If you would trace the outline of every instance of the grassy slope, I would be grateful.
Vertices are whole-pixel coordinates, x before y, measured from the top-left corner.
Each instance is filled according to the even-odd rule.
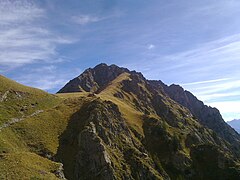
[[[1,82],[0,89],[0,126],[13,118],[20,118],[31,114],[38,110],[43,110],[52,106],[56,105],[59,101],[56,96],[52,95],[49,94],[41,90],[24,86],[16,82],[6,78],[2,76],[0,76],[0,84]]]
[[[120,111],[125,119],[126,119],[128,124],[132,127],[138,132],[142,135],[143,135],[143,128],[142,130],[143,123],[142,119],[143,113],[140,112],[135,109],[132,103],[132,101],[128,96],[123,93],[124,97],[123,99],[120,99],[116,97],[114,97],[114,93],[118,92],[121,88],[121,82],[124,80],[130,80],[129,75],[128,73],[124,73],[122,74],[114,80],[113,80],[111,84],[99,94],[97,96],[104,100],[109,100],[118,105]]]
[[[67,99],[51,95],[43,91],[21,85],[0,75],[0,96],[8,92],[6,97],[0,104],[0,126],[14,118],[20,118],[24,119],[20,122],[15,123],[6,128],[2,129],[0,132],[0,179],[17,179],[31,179],[29,178],[38,179],[56,179],[56,177],[53,173],[53,171],[57,170],[60,165],[41,156],[54,156],[60,143],[58,138],[65,129],[68,123],[68,121],[71,115],[76,109],[81,99]],[[43,112],[33,116],[28,116],[38,110],[43,110]],[[21,111],[22,107],[25,109]]]
[[[52,172],[56,171],[59,167],[59,164],[37,155],[33,153],[27,152],[22,152],[18,153],[13,153],[1,155],[0,162],[0,179],[30,179],[58,179]]]

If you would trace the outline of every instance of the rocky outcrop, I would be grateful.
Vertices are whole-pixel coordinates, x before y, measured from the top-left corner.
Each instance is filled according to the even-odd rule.
[[[161,178],[170,179],[164,170],[156,171],[157,167],[143,145],[136,139],[123,118],[117,106],[109,101],[102,101],[98,99],[88,104],[80,110],[78,115],[79,119],[75,122],[74,127],[78,126],[79,131],[71,134],[64,132],[67,134],[61,140],[72,138],[76,143],[76,149],[74,157],[74,164],[69,171],[65,173],[67,178],[74,179],[130,179],[163,179]],[[64,165],[69,159],[68,158],[64,159],[64,152],[59,152],[58,159],[61,159]],[[63,151],[69,147],[73,144],[64,142],[60,147]],[[72,132],[74,130],[69,127],[66,131]],[[73,175],[74,176],[68,177],[72,171]]]
[[[164,84],[160,81],[159,83],[163,88],[165,92],[169,97],[183,106],[189,109],[193,115],[194,115],[201,124],[207,127],[217,133],[217,135],[227,141],[233,146],[235,146],[238,150],[240,147],[240,135],[224,121],[218,109],[210,107],[206,105],[201,101],[196,98],[193,94],[188,91],[185,91],[182,87],[178,85],[174,85],[168,86]]]
[[[79,135],[78,139],[79,143],[79,151],[76,158],[75,174],[77,179],[81,179],[81,177],[85,177],[87,179],[94,177],[96,178],[109,180],[114,179],[113,167],[111,165],[111,159],[109,154],[108,153],[102,140],[96,133],[96,128],[94,123],[92,122],[91,121]]]
[[[61,180],[66,180],[65,176],[63,170],[64,172],[63,165],[62,163],[57,163],[59,164],[59,168],[52,172],[57,176],[55,177],[59,178]]]
[[[236,165],[234,161],[230,158],[223,152],[221,151],[216,147],[209,144],[203,144],[196,146],[192,147],[191,152],[191,157],[193,161],[193,166],[196,170],[194,175],[193,178],[196,179],[239,179],[240,175],[240,171],[236,169]]]
[[[43,112],[43,110],[38,110],[33,113],[27,116],[24,116],[24,115],[20,118],[13,118],[7,122],[1,125],[0,126],[0,133],[2,129],[9,127],[9,126],[22,121],[26,119],[27,118],[32,117],[38,115],[38,114]]]
[[[83,92],[81,91],[92,92],[97,92],[101,91],[102,88],[106,86],[113,80],[118,76],[124,72],[129,72],[129,70],[125,68],[121,68],[115,65],[113,65],[109,66],[103,63],[102,63],[93,68],[90,68],[86,70],[79,76],[73,79],[66,84],[62,89],[58,91],[58,93],[77,92]]]
[[[147,115],[143,115],[143,136],[134,130],[134,128],[127,124],[116,104],[109,101],[103,101],[99,99],[95,99],[83,106],[74,116],[72,125],[67,128],[61,139],[59,150],[63,150],[58,155],[57,159],[67,166],[69,160],[71,163],[71,168],[63,168],[67,179],[104,179],[108,180],[115,179],[176,179],[181,178],[194,179],[198,179],[199,171],[202,178],[215,177],[226,177],[230,175],[236,180],[239,173],[238,169],[227,170],[237,166],[231,156],[230,152],[224,144],[208,130],[201,126],[196,127],[185,124],[186,128],[180,127],[174,128],[165,121],[151,117]],[[209,162],[205,162],[217,167],[209,174],[201,174],[203,163],[202,165],[201,153],[207,153],[212,149],[216,149],[219,154],[220,159],[209,159]],[[222,157],[220,153],[227,153],[228,155]],[[180,135],[176,129],[182,129]],[[204,147],[206,152],[202,152],[201,147]],[[187,155],[186,147],[191,152]],[[222,170],[224,174],[217,174]],[[71,149],[71,151],[64,151],[67,149]]]
[[[19,99],[17,100],[21,99],[20,100],[29,95],[29,93],[25,92],[18,91],[14,90],[10,89],[12,90],[8,90],[5,92],[0,92],[0,102],[8,101],[8,97],[10,99]]]

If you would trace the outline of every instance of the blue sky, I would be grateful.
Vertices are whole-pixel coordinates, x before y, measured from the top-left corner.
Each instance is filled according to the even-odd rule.
[[[179,84],[193,93],[207,104],[218,108],[226,120],[240,118],[240,36],[240,0],[193,0],[189,1],[183,0],[166,1],[162,0],[124,0],[118,1],[112,0],[15,0],[0,0],[0,73],[21,83],[43,89],[49,92],[55,92],[59,89],[68,81],[78,75],[86,68],[92,67],[101,62],[123,66],[133,70],[141,71],[148,79],[159,79],[168,84]]]

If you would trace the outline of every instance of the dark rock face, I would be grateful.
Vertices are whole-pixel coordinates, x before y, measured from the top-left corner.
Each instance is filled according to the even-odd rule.
[[[79,76],[68,82],[58,93],[76,92],[80,92],[84,91],[89,92],[96,92],[101,91],[101,89],[108,85],[108,84],[118,76],[124,72],[129,72],[129,70],[125,68],[121,68],[115,65],[107,66],[109,65],[104,64],[100,64],[92,68],[90,68],[86,70]]]
[[[224,155],[224,150],[221,149],[222,144],[213,138],[210,132],[203,128],[193,130],[189,130],[186,140],[186,147],[189,147],[191,157],[184,153],[185,145],[181,143],[181,137],[168,131],[170,126],[166,122],[145,115],[143,127],[145,137],[137,136],[138,132],[134,132],[132,128],[125,121],[117,106],[113,103],[109,101],[104,101],[97,99],[85,105],[77,114],[72,128],[67,129],[68,133],[61,138],[61,141],[68,140],[68,142],[63,142],[60,148],[63,154],[67,154],[73,158],[71,170],[65,173],[67,179],[103,179],[107,180],[116,179],[153,179],[174,179],[178,178],[193,179],[207,179],[210,177],[218,178],[231,176],[233,179],[237,179],[239,174],[238,170],[232,167],[236,166],[234,160]],[[69,157],[65,158],[60,153],[58,158],[65,164],[69,161]],[[215,169],[207,174],[206,164],[211,168]],[[63,152],[69,148],[74,150]],[[186,128],[181,131],[187,132]],[[217,154],[217,157],[211,157]],[[203,133],[199,132],[206,131]]]
[[[62,165],[61,162],[59,167],[56,171],[52,172],[56,175],[56,177],[62,180],[66,180],[65,176],[63,170],[64,172],[63,167],[63,163]]]
[[[80,134],[78,139],[80,148],[76,158],[77,161],[75,169],[77,179],[81,179],[81,177],[91,178],[92,177],[98,177],[102,179],[113,179],[114,176],[112,167],[111,166],[111,162],[110,155],[108,154],[106,149],[103,143],[101,138],[96,134],[96,128],[94,123],[90,122]],[[82,169],[86,169],[86,171],[81,171]]]
[[[74,145],[75,153],[71,155],[74,159],[71,170],[72,174],[66,173],[66,177],[70,179],[103,179],[107,180],[118,179],[153,179],[163,179],[161,178],[170,179],[164,170],[157,171],[155,163],[148,154],[143,145],[140,143],[132,136],[131,131],[122,117],[117,106],[111,102],[98,100],[94,100],[85,106],[81,111],[77,112],[78,114],[74,127],[78,127],[73,133],[73,129],[66,130],[68,131],[62,138],[62,140],[71,138],[75,143],[63,143],[60,148],[64,151],[60,153],[58,158],[62,160],[64,165],[69,159],[63,157],[61,153],[64,155],[66,149],[70,148]]]
[[[189,109],[194,116],[198,119],[201,124],[207,127],[217,133],[217,135],[227,141],[234,146],[238,148],[240,147],[240,135],[224,121],[219,111],[215,108],[210,107],[203,104],[203,102],[197,99],[193,94],[188,91],[186,91],[181,87],[179,85],[175,85],[167,86],[160,82],[159,82],[168,96],[183,106]]]
[[[239,179],[240,175],[240,172],[235,170],[234,165],[234,163],[231,158],[229,158],[221,151],[217,148],[211,145],[200,145],[193,147],[191,151],[191,157],[193,160],[193,165],[195,169],[196,167],[196,174],[194,175],[194,179]],[[214,172],[216,173],[211,173]]]

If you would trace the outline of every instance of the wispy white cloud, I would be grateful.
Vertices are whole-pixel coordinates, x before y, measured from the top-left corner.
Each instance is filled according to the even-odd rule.
[[[6,26],[14,24],[14,25],[19,24],[26,23],[26,21],[31,21],[37,18],[43,17],[46,15],[45,14],[44,10],[37,7],[32,1],[28,0],[1,0],[0,3],[0,22],[1,26]]]
[[[240,114],[239,108],[240,106],[240,102],[238,101],[222,101],[224,102],[220,102],[208,103],[209,106],[213,107],[217,107],[220,111],[223,116],[225,121],[229,121],[235,119],[235,118],[239,118]]]
[[[240,34],[234,34],[236,35],[229,36],[205,43],[199,44],[198,47],[178,53],[171,53],[167,55],[163,55],[157,52],[153,52],[150,54],[143,52],[142,55],[142,59],[141,63],[136,63],[128,64],[127,66],[133,69],[136,69],[143,72],[149,79],[161,79],[168,83],[176,83],[185,84],[191,82],[211,81],[213,78],[218,80],[222,80],[234,77],[240,77],[239,66],[240,68]],[[147,59],[152,61],[148,63]]]
[[[215,93],[225,91],[225,92],[231,90],[235,89],[240,88],[240,80],[234,79],[235,80],[230,80],[226,82],[212,83],[206,84],[203,86],[199,85],[201,86],[192,86],[192,88],[195,88],[195,92],[199,94],[200,95],[212,94]]]
[[[240,102],[232,101],[222,101],[224,102],[219,102],[209,103],[209,105],[214,107],[218,106],[218,107],[222,113],[235,112],[239,112]]]
[[[104,15],[98,14],[78,14],[71,17],[71,21],[74,23],[81,25],[85,25],[98,22],[111,19],[116,18],[122,17],[124,14],[124,12],[119,10],[116,10],[114,11],[109,14]]]
[[[166,71],[178,69],[183,69],[189,72],[206,72],[204,71],[211,72],[210,69],[214,70],[213,73],[217,72],[215,70],[229,69],[229,67],[235,67],[236,65],[240,65],[240,34],[236,34],[236,35],[209,42],[204,44],[201,44],[199,48],[198,48],[180,53],[165,56],[161,58],[164,63],[171,63],[172,65],[163,69]],[[160,61],[160,57],[157,57],[156,61]],[[235,68],[232,70],[236,70]]]
[[[203,84],[211,83],[215,82],[219,82],[228,80],[231,78],[222,78],[220,79],[209,80],[203,81],[201,81],[188,83],[181,84],[184,86],[194,85]]]
[[[183,85],[184,87],[194,93],[198,98],[206,103],[206,104],[219,109],[225,120],[231,120],[235,118],[238,118],[240,114],[240,81],[239,79],[231,78],[227,78],[223,79],[219,79],[206,81],[202,82],[190,83]]]
[[[155,45],[153,44],[149,44],[148,46],[147,44],[147,49],[149,49],[150,50],[155,48]]]
[[[36,81],[32,81],[33,76],[32,75],[29,77],[30,78],[26,77],[18,82],[21,82],[22,84],[29,85],[32,87],[38,88],[47,91],[53,90],[55,89],[62,86],[68,82],[67,79],[58,79],[60,78],[53,75],[45,75],[40,78],[38,77],[40,79]]]
[[[141,63],[129,65],[142,72],[150,79],[161,79],[169,84],[174,83],[178,83],[191,92],[206,103],[216,107],[222,111],[224,106],[220,103],[224,100],[228,101],[232,100],[240,102],[240,73],[239,69],[240,65],[240,34],[236,34],[234,35],[225,37],[212,41],[200,44],[196,47],[190,50],[183,51],[179,53],[174,53],[167,55],[163,55],[153,52],[150,54],[143,54],[144,59],[151,59],[151,63],[147,63],[150,61],[143,60]],[[229,108],[226,110],[234,109],[236,114],[240,113],[240,109],[235,108],[236,103],[230,106],[228,102]]]
[[[13,79],[15,80],[22,84],[41,89],[46,91],[53,92],[53,93],[59,90],[59,88],[64,86],[68,81],[74,77],[75,77],[81,73],[83,71],[80,69],[76,68],[69,70],[65,69],[63,74],[61,68],[60,70],[57,66],[53,65],[42,65],[44,66],[40,66],[28,68],[23,68],[23,70],[26,73],[22,73],[17,77]]]
[[[57,35],[48,28],[41,20],[47,18],[45,10],[38,7],[33,1],[29,0],[18,0],[14,1],[6,0],[2,0],[0,3],[0,66],[8,66],[15,67],[20,65],[42,61],[49,62],[59,61],[58,53],[56,49],[58,44],[64,44],[74,42],[69,38],[65,38]]]
[[[73,22],[81,25],[85,25],[87,24],[101,21],[107,18],[108,17],[102,17],[90,15],[79,15],[77,16],[72,16],[72,18],[71,18]]]
[[[217,17],[228,16],[239,12],[238,9],[240,8],[240,4],[238,0],[231,0],[227,1],[223,0],[219,0],[217,3],[213,1],[199,1],[199,6],[191,7],[192,8],[188,11],[187,12],[184,17],[186,18],[190,18],[194,16],[194,17],[198,16],[202,16],[210,18],[214,17],[215,19],[217,15]]]

